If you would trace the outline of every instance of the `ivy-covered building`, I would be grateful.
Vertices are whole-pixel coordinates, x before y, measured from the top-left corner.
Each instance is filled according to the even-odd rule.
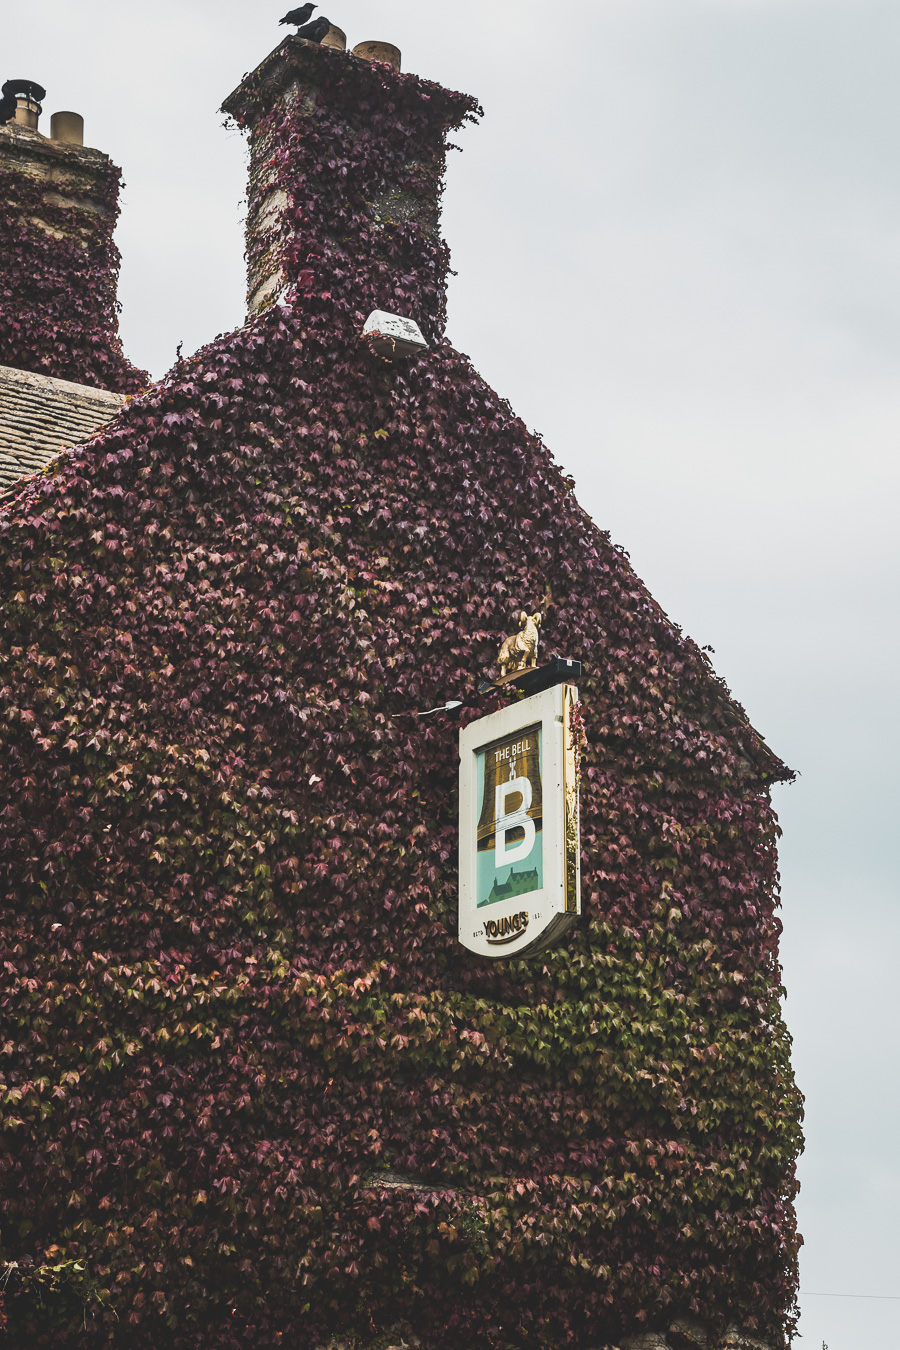
[[[114,340],[113,173],[105,171],[101,243],[74,239],[79,209],[9,160],[23,132],[0,128],[0,464],[12,395],[28,377],[131,397],[96,436],[18,481],[0,506],[0,1230],[9,1344],[43,1348],[421,1347],[425,1350],[675,1350],[786,1346],[794,1325],[798,1243],[793,1206],[801,1111],[781,1009],[776,824],[769,791],[792,775],[764,744],[698,647],[657,606],[621,551],[586,515],[552,455],[444,336],[448,253],[438,229],[447,136],[481,113],[472,99],[404,73],[387,45],[347,53],[336,33],[327,47],[288,38],[225,103],[250,140],[249,319],[148,388]],[[542,650],[583,659],[582,852],[584,919],[559,947],[530,961],[480,961],[455,940],[458,727],[504,702],[476,692],[514,613],[548,596]],[[375,308],[416,320],[429,349],[388,363],[361,334]],[[75,280],[87,255],[103,274],[88,304]],[[451,700],[464,707],[424,721],[409,714]],[[57,160],[33,141],[28,164]]]

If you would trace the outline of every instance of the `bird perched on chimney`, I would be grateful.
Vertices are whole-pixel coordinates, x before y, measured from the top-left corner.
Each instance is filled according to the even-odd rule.
[[[298,29],[296,37],[315,43],[321,43],[331,30],[331,21],[324,17],[319,17],[312,22]]]
[[[295,25],[300,26],[306,24],[310,19],[317,5],[312,3],[306,3],[302,7],[292,10],[280,20],[280,25]]]
[[[11,95],[5,95],[0,100],[0,126],[4,126],[13,119],[17,110],[17,99]]]

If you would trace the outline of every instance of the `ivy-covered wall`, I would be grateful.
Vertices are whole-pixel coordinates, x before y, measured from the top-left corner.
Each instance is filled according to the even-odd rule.
[[[124,356],[118,334],[117,284],[120,258],[112,237],[119,214],[120,171],[100,152],[50,141],[37,133],[14,125],[0,128],[0,364],[125,394],[147,387],[149,375],[134,368]]]
[[[290,206],[277,227],[289,293],[241,329],[183,362],[103,433],[0,509],[0,1062],[0,1260],[15,1264],[7,1288],[10,1344],[43,1347],[258,1347],[422,1343],[428,1350],[594,1348],[638,1332],[733,1324],[779,1347],[791,1328],[798,1252],[793,1207],[800,1112],[780,1005],[777,834],[768,788],[791,775],[761,743],[699,649],[656,606],[622,552],[586,516],[551,454],[441,335],[446,251],[416,220],[376,220],[371,203],[429,149],[438,175],[444,138],[474,105],[388,68],[288,43],[284,51],[308,99],[251,77],[235,112],[264,142]],[[583,855],[585,919],[564,945],[534,962],[480,962],[455,941],[457,718],[410,715],[466,693],[465,720],[499,705],[473,695],[516,609],[533,607],[551,589],[542,649],[584,659]],[[374,360],[358,334],[375,304],[420,319],[435,344],[425,357],[390,369]]]

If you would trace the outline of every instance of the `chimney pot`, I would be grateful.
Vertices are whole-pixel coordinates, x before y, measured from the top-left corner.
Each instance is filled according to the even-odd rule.
[[[66,111],[61,111],[53,114],[51,118],[51,139],[58,142],[80,146],[84,146],[84,118],[77,113]]]
[[[386,62],[399,72],[401,69],[402,55],[400,49],[391,43],[376,41],[364,41],[353,48],[353,55],[370,62]]]
[[[322,41],[321,45],[327,47],[337,50],[346,51],[347,45],[347,40],[346,33],[336,25],[332,25],[329,32]]]
[[[17,96],[17,109],[15,117],[16,124],[37,132],[42,108],[41,104],[26,96]]]

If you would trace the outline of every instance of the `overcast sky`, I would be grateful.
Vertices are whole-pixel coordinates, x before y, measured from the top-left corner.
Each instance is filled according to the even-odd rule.
[[[581,503],[612,533],[671,616],[704,645],[759,729],[802,778],[776,794],[782,821],[787,1018],[796,1039],[795,1068],[808,1100],[808,1150],[802,1167],[803,1291],[893,1297],[898,1301],[803,1297],[804,1350],[897,1350],[900,1345],[900,1133],[897,838],[898,500],[900,409],[900,4],[890,0],[581,0],[548,6],[535,0],[327,0],[327,12],[351,39],[390,39],[403,49],[405,68],[480,97],[486,121],[459,137],[466,154],[451,156],[444,229],[455,255],[449,335],[576,475]],[[122,324],[128,355],[160,376],[183,340],[186,353],[243,320],[242,204],[246,161],[240,135],[222,128],[220,101],[278,41],[282,0],[45,0],[4,7],[4,76],[35,78],[50,90],[45,113],[68,108],[86,115],[88,143],[109,152],[124,169]]]

